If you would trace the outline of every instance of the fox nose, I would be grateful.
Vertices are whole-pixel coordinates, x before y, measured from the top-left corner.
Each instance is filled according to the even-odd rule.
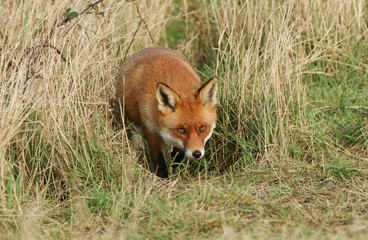
[[[195,150],[192,154],[194,158],[195,158],[199,159],[201,156],[201,152],[199,150]]]

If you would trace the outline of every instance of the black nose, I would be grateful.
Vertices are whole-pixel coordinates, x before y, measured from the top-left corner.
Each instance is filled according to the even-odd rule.
[[[201,152],[198,150],[196,150],[192,153],[193,157],[197,158],[197,159],[201,157]]]

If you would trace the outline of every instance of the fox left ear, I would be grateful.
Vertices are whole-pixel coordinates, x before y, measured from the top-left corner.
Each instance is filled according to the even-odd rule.
[[[177,103],[179,102],[179,98],[178,94],[167,85],[165,83],[159,82],[157,85],[156,96],[158,103],[158,110],[162,113],[171,113],[175,111]]]
[[[213,107],[216,105],[217,101],[217,79],[216,77],[212,77],[210,80],[199,89],[199,98],[202,103],[204,106]]]

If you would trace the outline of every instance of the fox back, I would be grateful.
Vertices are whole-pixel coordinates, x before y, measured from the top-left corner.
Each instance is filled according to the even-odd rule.
[[[174,150],[178,153],[177,161],[181,161],[184,155],[191,159],[200,159],[204,154],[204,145],[211,135],[216,123],[216,103],[217,89],[216,78],[211,78],[205,85],[201,86],[200,78],[184,56],[177,52],[163,47],[151,47],[139,51],[124,62],[116,78],[116,96],[124,108],[124,112],[128,119],[142,127],[150,148],[150,154],[154,169],[159,177],[168,177],[166,165],[162,152],[163,140],[167,143],[174,146]]]

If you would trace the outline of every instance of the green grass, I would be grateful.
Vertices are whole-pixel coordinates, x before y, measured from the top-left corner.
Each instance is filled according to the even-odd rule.
[[[104,1],[85,14],[61,24],[66,8],[79,13],[89,5],[88,1],[73,3],[38,0],[34,3],[5,1],[0,13],[8,18],[0,26],[0,171],[0,239],[332,239],[366,239],[368,234],[368,83],[367,4],[356,1],[323,1],[310,3],[306,1],[205,1],[190,3],[186,1],[163,2],[133,2]],[[152,44],[151,36],[156,43],[182,51],[198,70],[203,81],[216,74],[219,82],[218,122],[213,136],[206,147],[206,157],[197,162],[184,161],[168,181],[160,179],[150,172],[145,154],[147,146],[135,139],[133,125],[118,119],[108,103],[114,94],[114,75],[125,55]],[[39,48],[30,62],[30,49],[45,40],[62,52],[62,56],[53,48]],[[28,66],[31,77],[24,92],[25,79]],[[146,23],[138,24],[142,16]]]

